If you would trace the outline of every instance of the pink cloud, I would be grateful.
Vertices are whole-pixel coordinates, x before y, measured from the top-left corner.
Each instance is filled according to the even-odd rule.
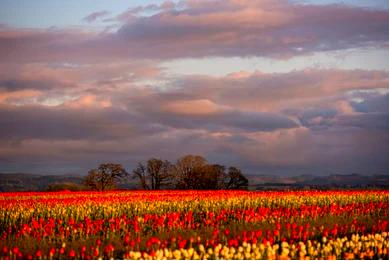
[[[4,62],[38,62],[69,61],[73,62],[122,61],[130,58],[143,59],[165,59],[191,57],[230,56],[261,56],[283,58],[320,51],[339,50],[353,48],[387,46],[389,39],[385,30],[389,25],[389,12],[385,10],[373,10],[339,5],[315,6],[293,4],[287,1],[185,1],[177,7],[172,3],[166,3],[159,6],[139,7],[139,11],[153,9],[156,14],[135,16],[134,11],[121,14],[123,23],[118,31],[100,33],[70,30],[26,30],[3,28],[0,32],[0,54]],[[125,16],[131,16],[128,21]]]
[[[175,86],[183,86],[174,90],[176,92],[197,99],[208,99],[219,104],[232,107],[237,107],[241,109],[269,112],[280,111],[290,108],[303,107],[331,106],[339,100],[345,100],[348,92],[363,89],[369,89],[373,90],[389,86],[389,73],[382,71],[342,70],[307,70],[303,71],[296,71],[288,73],[276,73],[272,74],[239,72],[238,74],[233,74],[223,77],[199,76],[190,76],[172,83]],[[344,103],[342,110],[346,109]],[[340,102],[336,104],[340,107]]]
[[[209,100],[205,99],[200,99],[198,100],[178,101],[174,101],[163,106],[162,108],[168,112],[177,113],[175,114],[201,115],[213,114],[224,111],[225,109],[224,107],[216,104]]]
[[[40,91],[32,90],[9,91],[1,91],[1,88],[0,91],[0,104],[3,103],[15,103],[20,104],[18,103],[24,104],[22,103],[31,102],[29,103],[35,102],[37,98],[39,98],[42,94]]]
[[[63,106],[71,108],[78,108],[80,109],[88,107],[107,108],[112,106],[112,104],[110,100],[109,99],[99,98],[94,95],[84,95],[74,100],[68,101],[63,102]]]
[[[239,72],[222,77],[200,76],[167,76],[159,65],[162,60],[175,58],[219,56],[261,56],[283,58],[319,51],[366,47],[387,46],[389,38],[385,30],[389,24],[389,12],[336,5],[324,6],[294,5],[286,1],[230,1],[185,1],[175,5],[171,2],[143,7],[121,14],[119,19],[122,24],[118,31],[100,33],[69,29],[47,30],[0,28],[0,160],[21,161],[27,166],[38,161],[42,166],[53,161],[63,164],[77,164],[82,168],[87,168],[84,164],[101,160],[118,159],[134,164],[153,155],[173,160],[186,153],[202,154],[211,158],[223,158],[222,164],[242,166],[247,169],[277,168],[324,169],[329,165],[334,170],[369,170],[366,166],[371,164],[376,171],[388,170],[388,164],[385,157],[389,152],[388,119],[388,98],[377,89],[389,89],[389,73],[385,71],[339,70],[308,70],[274,74]],[[96,20],[105,14],[96,14],[89,19]],[[373,94],[363,94],[367,90]]]

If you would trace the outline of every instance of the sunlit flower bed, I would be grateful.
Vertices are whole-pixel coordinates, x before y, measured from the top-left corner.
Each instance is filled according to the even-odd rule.
[[[157,192],[139,191],[115,191],[106,193],[90,192],[28,193],[0,193],[0,259],[205,259],[389,259],[389,191],[311,191],[289,192],[200,191],[161,191]]]

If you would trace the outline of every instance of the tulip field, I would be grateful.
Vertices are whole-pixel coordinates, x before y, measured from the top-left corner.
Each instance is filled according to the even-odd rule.
[[[238,191],[114,191],[104,192],[0,193],[0,259],[389,259],[389,191],[354,191],[276,191],[260,192]]]

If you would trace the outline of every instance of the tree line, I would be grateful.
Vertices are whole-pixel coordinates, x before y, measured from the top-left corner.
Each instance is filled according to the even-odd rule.
[[[146,190],[175,189],[211,190],[218,189],[247,189],[248,185],[248,180],[238,168],[232,166],[227,169],[225,166],[217,164],[209,164],[204,157],[196,155],[187,155],[178,159],[175,164],[165,160],[153,158],[144,163],[140,162],[134,170],[129,174],[121,164],[106,163],[101,164],[95,169],[90,170],[84,180],[84,185],[93,190],[103,191],[107,190],[114,189],[120,179],[125,179],[130,177],[138,180],[140,188]]]

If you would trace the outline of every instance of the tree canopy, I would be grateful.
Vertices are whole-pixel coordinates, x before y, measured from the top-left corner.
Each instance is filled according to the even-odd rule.
[[[137,167],[133,172],[134,177],[139,179],[140,185],[142,189],[149,190],[149,189],[154,190],[158,190],[167,187],[171,186],[172,178],[172,174],[171,170],[172,166],[169,161],[153,158],[147,161],[146,165],[140,162]]]
[[[108,163],[100,164],[98,168],[90,170],[84,180],[84,185],[94,190],[102,191],[116,188],[116,182],[118,179],[127,175],[126,171],[121,164]]]
[[[167,189],[186,189],[201,190],[224,189],[247,189],[248,185],[248,180],[237,167],[230,167],[226,174],[226,167],[218,164],[209,164],[204,157],[197,155],[185,155],[177,160],[176,164],[172,164],[167,161],[153,158],[148,161],[147,164],[139,163],[137,168],[133,170],[133,176],[139,180],[139,183],[142,189],[150,189],[150,190],[166,188]]]
[[[132,177],[138,180],[140,188],[144,190],[177,189],[209,190],[224,189],[248,189],[248,179],[242,174],[241,170],[233,166],[229,167],[227,172],[225,166],[217,164],[209,164],[207,160],[203,157],[198,155],[185,155],[177,160],[175,164],[165,160],[154,158],[149,159],[146,163],[139,162],[137,166],[132,172]],[[129,175],[121,164],[105,163],[99,165],[98,169],[91,169],[88,173],[84,180],[84,185],[90,189],[101,191],[115,189],[119,179]]]

